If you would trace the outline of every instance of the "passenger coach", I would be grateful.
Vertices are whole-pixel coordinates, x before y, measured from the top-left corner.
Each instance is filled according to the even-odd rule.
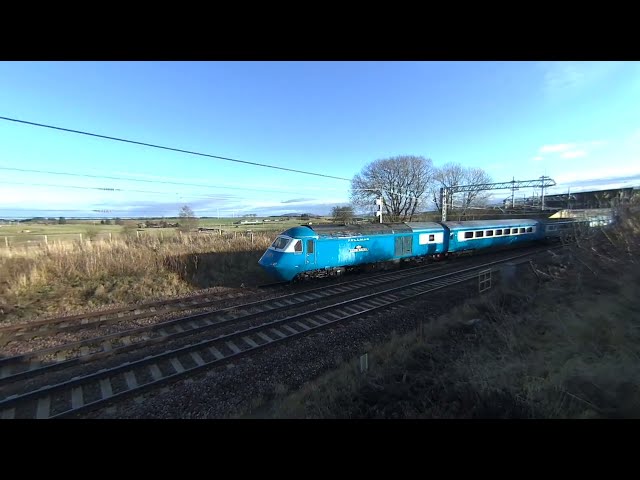
[[[449,239],[448,252],[458,252],[519,244],[540,239],[543,232],[539,221],[531,219],[509,219],[505,220],[470,221],[460,222],[445,222],[441,223],[449,230]]]
[[[389,224],[300,226],[291,228],[279,235],[258,262],[270,275],[282,281],[289,281],[299,276],[342,273],[347,268],[419,257],[433,257],[498,247],[507,247],[569,235],[582,223],[572,219],[554,220],[519,219],[504,219],[498,220],[451,222],[412,222]]]

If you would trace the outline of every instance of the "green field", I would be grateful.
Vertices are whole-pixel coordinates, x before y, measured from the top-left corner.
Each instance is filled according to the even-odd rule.
[[[138,225],[145,222],[156,222],[165,221],[171,223],[178,223],[180,219],[170,218],[163,219],[125,220],[123,225],[105,225],[93,220],[67,220],[66,224],[51,223],[47,224],[38,221],[8,224],[0,224],[0,248],[11,246],[24,246],[63,243],[92,240],[106,240],[124,235],[169,237],[178,234],[178,228],[139,228]],[[195,228],[214,228],[221,229],[223,234],[233,234],[251,232],[269,232],[274,235],[294,226],[303,225],[309,222],[316,223],[327,223],[331,221],[329,217],[306,220],[292,218],[287,220],[262,222],[255,224],[236,224],[241,219],[233,218],[208,218],[196,220]]]
[[[78,234],[80,233],[87,234],[89,230],[94,228],[103,233],[114,232],[121,232],[124,226],[118,225],[96,225],[84,223],[77,223],[61,225],[55,224],[48,225],[33,223],[22,223],[20,224],[2,225],[0,228],[0,236],[9,235],[41,235],[45,234],[49,235],[62,234]]]
[[[308,220],[302,220],[295,218],[283,221],[276,221],[262,222],[255,224],[234,224],[240,220],[233,218],[224,218],[219,219],[213,218],[199,219],[198,226],[208,228],[222,228],[223,230],[256,231],[275,231],[280,232],[285,230],[294,226],[305,225],[312,221],[313,224],[320,223],[331,223],[331,217],[324,217],[322,218],[316,218]]]

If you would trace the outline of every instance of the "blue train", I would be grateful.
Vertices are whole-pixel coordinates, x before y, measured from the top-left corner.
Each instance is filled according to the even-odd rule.
[[[507,247],[530,242],[548,240],[572,231],[577,221],[572,219],[555,220],[547,219],[503,219],[499,220],[449,222],[411,222],[392,224],[296,226],[281,233],[259,260],[259,264],[273,277],[281,281],[290,281],[300,277],[342,273],[349,268],[384,262],[397,262],[404,259],[425,258],[439,258],[453,254],[497,247]]]

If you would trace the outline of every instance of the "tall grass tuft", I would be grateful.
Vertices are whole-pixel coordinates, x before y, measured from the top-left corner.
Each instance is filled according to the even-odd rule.
[[[272,241],[275,235],[268,232],[246,235],[225,236],[204,234],[179,235],[162,239],[154,236],[126,236],[115,239],[43,245],[38,247],[0,249],[0,321],[21,317],[45,314],[55,315],[108,305],[141,302],[165,297],[190,293],[199,289],[220,286],[236,287],[242,285],[249,286],[268,281],[256,262]]]

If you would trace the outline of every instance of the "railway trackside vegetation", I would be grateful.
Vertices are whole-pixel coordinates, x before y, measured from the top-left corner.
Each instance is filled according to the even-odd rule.
[[[112,239],[39,245],[31,248],[0,248],[0,324],[18,320],[25,321],[40,317],[80,313],[106,306],[112,307],[189,294],[210,287],[247,287],[270,281],[256,262],[276,236],[270,232],[216,234],[202,233],[166,235],[144,235],[137,237],[135,229]]]
[[[395,335],[386,343],[368,349],[369,370],[362,374],[359,370],[357,357],[286,396],[278,394],[265,415],[280,418],[640,418],[640,271],[637,258],[640,253],[640,216],[637,212],[622,219],[621,224],[612,230],[598,230],[549,262],[526,265],[519,282],[473,299],[428,324],[422,338],[415,334]],[[418,320],[425,314],[417,307],[411,314]]]

